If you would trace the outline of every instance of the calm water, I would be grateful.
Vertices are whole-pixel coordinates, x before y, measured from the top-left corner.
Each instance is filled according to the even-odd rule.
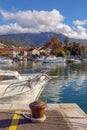
[[[8,69],[17,70],[21,73],[31,73],[38,72],[42,70],[44,71],[48,71],[52,78],[47,84],[42,93],[40,97],[40,99],[44,97],[47,102],[50,103],[76,103],[87,113],[87,80],[87,63],[82,64],[78,65],[66,64],[61,64],[57,65],[51,64],[46,64],[31,62],[18,62],[20,63],[15,63],[11,66],[7,66],[2,68]]]

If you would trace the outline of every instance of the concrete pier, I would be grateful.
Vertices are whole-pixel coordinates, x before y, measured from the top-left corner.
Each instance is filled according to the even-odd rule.
[[[83,112],[80,107],[76,104],[47,104],[46,113],[45,111],[46,119],[43,123],[32,123],[31,120],[28,119],[23,116],[23,113],[30,113],[29,105],[27,104],[0,104],[0,130],[87,130],[87,117],[86,113]]]

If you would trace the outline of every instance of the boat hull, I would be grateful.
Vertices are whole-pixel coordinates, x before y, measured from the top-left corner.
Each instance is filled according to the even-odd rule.
[[[1,96],[0,99],[0,103],[30,103],[36,100],[38,100],[39,97],[45,86],[48,81],[47,77],[45,77],[45,80],[39,81],[38,82],[38,83],[31,88],[27,88],[24,92],[20,92],[16,94]]]

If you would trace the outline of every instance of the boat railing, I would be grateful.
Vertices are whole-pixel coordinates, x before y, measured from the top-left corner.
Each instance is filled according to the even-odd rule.
[[[44,77],[46,78],[42,79],[43,80],[45,81],[50,79],[50,78],[47,73],[42,73],[40,74],[31,81],[31,85],[32,89],[35,85],[36,87],[36,85],[39,81],[42,82],[41,80],[42,75],[43,76],[46,76]],[[34,82],[35,80],[35,83],[33,87],[32,84]],[[37,82],[36,83],[36,81],[37,81]]]
[[[24,80],[26,81],[22,81],[14,83],[13,83],[8,86],[7,87],[4,91],[2,96],[4,96],[8,90],[9,88],[12,92],[13,91],[17,88],[20,87],[20,92],[22,92],[26,85],[29,87],[30,87],[28,83],[29,82],[31,81],[28,80]]]
[[[31,89],[38,83],[39,80],[40,82],[40,79],[43,74],[41,73],[39,74],[32,79],[30,80],[28,80],[29,85],[30,83]],[[36,84],[33,84],[34,83]]]
[[[34,89],[32,88],[39,82],[41,77],[44,76],[46,77],[44,80],[48,78],[49,80],[49,76],[45,73],[41,73],[39,74],[32,79],[25,80],[23,81],[19,81],[15,83],[13,83],[8,86],[7,87],[4,91],[2,96],[3,96],[7,93],[14,91],[17,89],[20,89],[16,92],[23,92],[24,89],[27,85],[27,88]],[[27,90],[29,89],[25,89]],[[34,84],[33,85],[33,83],[34,83]]]

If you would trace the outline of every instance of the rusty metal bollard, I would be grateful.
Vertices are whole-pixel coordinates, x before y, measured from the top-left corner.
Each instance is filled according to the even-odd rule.
[[[35,118],[42,118],[43,117],[45,113],[45,109],[47,105],[46,104],[45,102],[40,101],[36,101],[31,103],[30,102],[29,106],[31,110],[32,114],[32,117]]]

